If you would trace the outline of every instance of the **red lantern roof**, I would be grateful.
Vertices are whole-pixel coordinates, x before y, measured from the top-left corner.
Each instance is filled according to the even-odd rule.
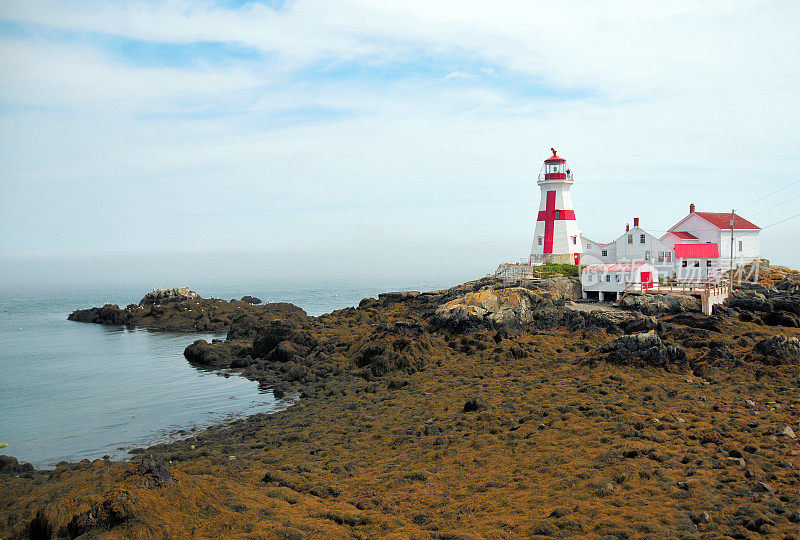
[[[566,162],[566,160],[558,156],[555,149],[551,147],[551,150],[553,154],[552,156],[545,160],[545,163],[562,163]]]

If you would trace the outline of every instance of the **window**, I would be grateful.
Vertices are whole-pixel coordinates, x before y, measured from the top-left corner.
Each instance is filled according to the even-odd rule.
[[[557,220],[560,219],[560,212],[559,210],[555,210],[554,214],[554,218]]]
[[[610,282],[610,274],[607,274],[605,277],[605,281],[608,282]]]
[[[711,260],[707,260],[706,263],[706,267],[710,267],[709,268],[712,266],[712,262]]]
[[[587,243],[586,246],[587,249],[592,249],[592,245],[591,243]]]
[[[643,244],[646,242],[646,236],[645,234],[641,234],[640,237],[640,243]]]
[[[683,260],[681,264],[682,267],[685,268],[688,266],[686,260]]]
[[[602,250],[601,254],[603,257],[607,257],[608,255],[608,251],[606,250]]]
[[[576,245],[577,243],[577,236],[573,235],[572,237],[572,241],[573,245]]]
[[[589,273],[587,273],[587,282],[592,282],[593,280],[593,275]]]
[[[633,236],[632,234],[628,234],[627,239],[628,244],[632,244],[633,242]]]
[[[543,239],[540,235],[538,238],[538,245],[540,245],[540,247],[543,243]]]
[[[701,261],[697,260],[695,262],[694,260],[694,265],[692,265],[696,268],[699,268],[700,266],[700,262]]]
[[[738,251],[741,252],[743,251],[743,241],[738,241]]]
[[[616,281],[618,284],[620,281],[620,275],[618,274],[615,275]]]
[[[666,260],[666,262],[671,262],[672,260],[672,253],[670,252],[665,252]]]
[[[663,263],[665,258],[665,253],[662,251],[658,251],[658,255],[657,255],[659,264],[660,263]]]
[[[649,251],[645,251],[645,260],[649,261],[651,256],[651,252]]]

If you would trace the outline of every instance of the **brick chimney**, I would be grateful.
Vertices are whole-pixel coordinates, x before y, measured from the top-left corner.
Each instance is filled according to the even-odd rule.
[[[689,207],[689,211],[690,213],[694,213],[695,211],[695,204],[693,203],[691,203]]]
[[[639,227],[639,218],[637,217],[635,217],[633,221],[634,225],[634,227]]]
[[[630,225],[628,224],[626,224],[626,232],[629,232],[630,228]]]

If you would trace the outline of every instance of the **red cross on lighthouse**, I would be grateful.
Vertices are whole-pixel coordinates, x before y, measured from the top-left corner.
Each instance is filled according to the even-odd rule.
[[[558,220],[576,220],[574,210],[562,210],[556,209],[556,191],[547,191],[546,198],[546,205],[545,210],[539,211],[537,220],[545,223],[543,253],[546,254],[553,254],[553,242],[555,223]]]

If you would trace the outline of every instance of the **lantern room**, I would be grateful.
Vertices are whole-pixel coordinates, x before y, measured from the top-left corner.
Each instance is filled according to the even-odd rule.
[[[566,160],[557,155],[556,149],[551,148],[552,154],[549,158],[544,161],[542,173],[539,178],[539,182],[546,181],[572,181],[571,174],[567,166]]]

